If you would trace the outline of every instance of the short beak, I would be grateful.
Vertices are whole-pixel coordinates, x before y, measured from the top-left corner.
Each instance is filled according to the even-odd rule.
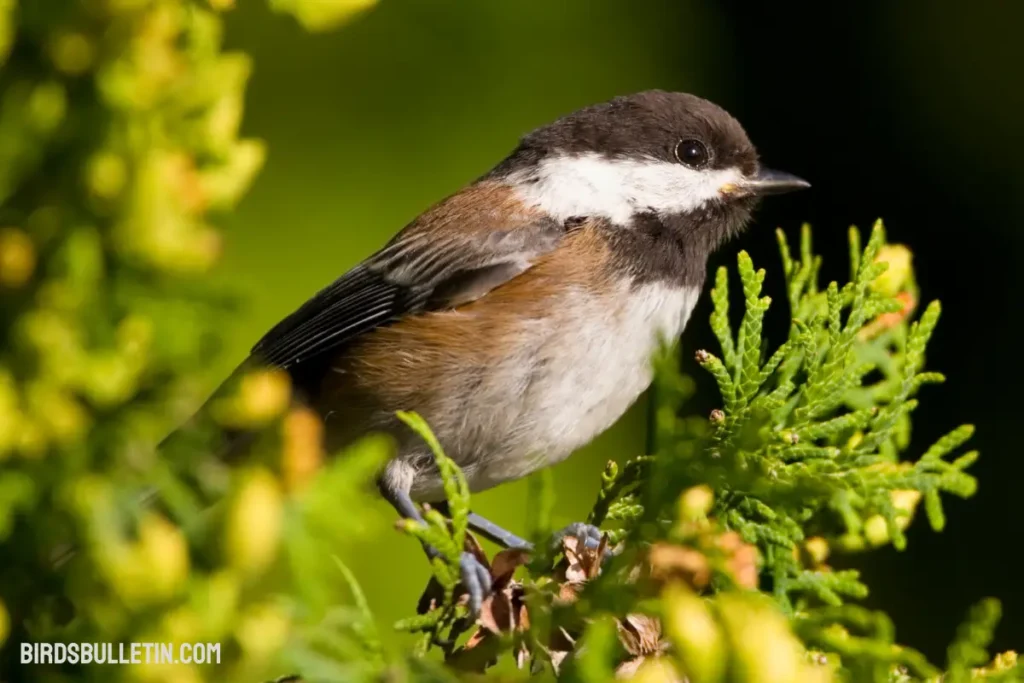
[[[734,183],[729,183],[720,188],[720,192],[725,195],[734,197],[749,196],[761,196],[788,193],[794,191],[809,188],[810,183],[792,174],[762,167],[756,176]]]

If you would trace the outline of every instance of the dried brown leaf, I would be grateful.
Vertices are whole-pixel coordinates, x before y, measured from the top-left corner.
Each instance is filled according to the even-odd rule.
[[[559,566],[559,572],[564,576],[566,580],[575,583],[582,583],[599,575],[602,567],[603,561],[608,551],[608,535],[604,534],[597,548],[588,548],[583,540],[573,536],[567,536],[562,540],[564,560]]]
[[[495,588],[503,587],[510,582],[515,571],[519,567],[528,563],[530,558],[529,551],[522,549],[507,549],[499,552],[495,555],[490,565],[490,571]]]
[[[710,581],[711,575],[711,566],[707,556],[695,549],[667,543],[656,543],[651,547],[648,556],[652,577],[657,580],[664,581],[676,578],[681,578],[693,587],[698,589],[706,587]]]
[[[759,556],[756,546],[745,543],[737,532],[731,531],[723,534],[716,539],[716,543],[727,555],[726,567],[739,586],[751,589],[757,588],[759,582],[758,569],[758,562]]]
[[[617,627],[619,639],[626,651],[635,656],[644,656],[661,651],[664,647],[661,641],[661,623],[656,617],[640,614],[631,614],[617,622]]]

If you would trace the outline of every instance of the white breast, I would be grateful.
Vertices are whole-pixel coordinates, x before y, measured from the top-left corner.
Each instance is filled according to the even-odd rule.
[[[618,296],[612,299],[576,292],[559,323],[560,334],[552,335],[544,347],[531,350],[531,357],[520,357],[520,366],[497,369],[494,378],[504,375],[504,387],[522,387],[521,394],[505,397],[504,410],[516,417],[507,434],[495,434],[486,459],[467,471],[473,490],[483,489],[527,474],[542,466],[560,461],[610,427],[631,406],[652,381],[651,359],[662,337],[670,342],[680,335],[699,296],[698,288],[651,284],[636,287],[624,283]],[[491,425],[501,424],[503,420],[490,420]]]

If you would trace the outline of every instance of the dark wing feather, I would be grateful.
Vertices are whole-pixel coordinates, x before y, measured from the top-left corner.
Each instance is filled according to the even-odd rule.
[[[318,293],[297,310],[272,328],[252,349],[252,354],[268,365],[288,368],[327,350],[343,344],[363,332],[416,308],[419,302],[412,289],[386,281],[380,274],[361,264]]]
[[[363,333],[407,315],[453,307],[477,298],[527,269],[535,258],[556,247],[564,233],[563,225],[553,220],[540,219],[504,229],[477,226],[444,239],[414,225],[398,236],[382,250],[332,283],[269,331],[252,349],[253,356],[268,365],[289,369],[334,351]]]

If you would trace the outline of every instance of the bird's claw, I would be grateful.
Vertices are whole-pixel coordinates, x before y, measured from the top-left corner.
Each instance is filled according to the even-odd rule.
[[[577,522],[568,525],[554,534],[552,538],[552,549],[557,550],[561,548],[562,541],[567,537],[575,537],[582,541],[585,547],[589,549],[596,550],[600,545],[602,537],[602,533],[600,529],[593,525],[581,522]]]
[[[484,598],[491,592],[492,583],[489,569],[474,555],[468,552],[463,552],[459,561],[461,584],[467,595],[470,614],[474,620],[480,614]]]

